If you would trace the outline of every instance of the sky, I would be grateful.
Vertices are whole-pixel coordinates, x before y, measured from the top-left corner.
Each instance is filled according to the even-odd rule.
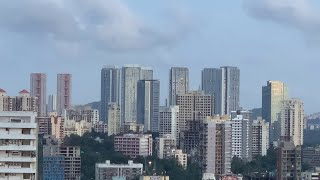
[[[320,2],[316,0],[254,0],[220,1],[204,0],[200,1],[190,0],[141,0],[137,1],[127,0],[26,0],[1,0],[0,5],[0,87],[6,90],[9,95],[15,95],[22,89],[30,89],[30,72],[42,72],[48,74],[47,94],[56,94],[56,73],[69,73],[73,74],[72,95],[72,104],[83,104],[100,100],[100,70],[105,65],[116,65],[120,67],[124,64],[139,64],[152,67],[154,71],[154,77],[161,80],[161,97],[163,101],[167,97],[168,89],[169,69],[173,66],[188,67],[190,72],[190,89],[198,90],[201,80],[201,70],[206,67],[235,66],[239,67],[241,72],[240,103],[245,110],[261,106],[261,88],[269,80],[278,80],[283,81],[288,85],[290,97],[295,98],[301,98],[305,104],[305,110],[307,114],[319,112],[320,101],[318,77],[320,77]]]

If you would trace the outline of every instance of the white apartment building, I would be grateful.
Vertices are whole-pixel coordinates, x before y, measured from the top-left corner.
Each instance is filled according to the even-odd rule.
[[[131,158],[135,158],[138,156],[144,156],[142,157],[151,156],[152,154],[152,135],[150,134],[124,134],[122,135],[118,135],[114,137],[114,147],[115,151],[120,152],[125,155],[130,157]]]
[[[84,120],[78,121],[72,120],[68,120],[64,122],[64,136],[70,136],[72,134],[77,134],[75,135],[81,136],[87,132],[91,132],[92,130],[91,123]]]
[[[175,158],[184,169],[188,168],[187,167],[187,159],[188,161],[187,154],[185,153],[183,153],[183,151],[179,149],[177,149],[176,151],[175,149],[174,156]]]
[[[251,148],[252,143],[251,142],[251,128],[250,113],[247,111],[233,111],[231,112],[232,130],[232,157],[236,156],[244,160],[245,161],[250,161],[252,157]]]
[[[35,119],[38,113],[34,112],[8,111],[6,112],[0,112],[0,179],[13,180],[37,180],[37,151],[38,133],[37,124]]]
[[[160,137],[164,137],[167,134],[169,134],[176,139],[176,143],[178,143],[179,137],[179,128],[178,124],[179,120],[179,106],[174,106],[166,107],[162,106],[161,108],[160,106],[159,117],[159,135]]]
[[[157,155],[159,159],[163,159],[172,157],[176,148],[176,138],[171,136],[170,133],[169,135],[165,135],[162,137],[160,137],[156,138],[156,141]]]
[[[143,172],[143,164],[137,163],[137,164],[132,161],[128,161],[128,164],[111,164],[110,160],[108,160],[104,163],[96,163],[95,170],[95,179],[98,180],[111,180],[113,176],[114,177],[125,177],[130,180],[133,179],[138,179]]]
[[[252,126],[252,133],[251,137],[252,141],[252,158],[254,158],[258,156],[263,156],[267,155],[267,151],[269,148],[269,123],[264,120],[260,117],[258,117],[258,119],[253,121]]]
[[[304,119],[304,105],[302,101],[298,99],[291,99],[283,101],[283,106],[281,112],[281,118],[280,122],[281,126],[281,136],[286,137],[290,137],[291,141],[293,141],[294,145],[297,146],[299,145],[303,145],[303,139]]]

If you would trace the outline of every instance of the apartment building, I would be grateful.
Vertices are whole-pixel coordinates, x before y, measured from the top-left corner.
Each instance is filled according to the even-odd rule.
[[[245,161],[251,161],[252,157],[250,156],[252,155],[251,148],[252,144],[251,140],[251,127],[252,121],[250,118],[250,112],[248,111],[233,111],[231,112],[232,130],[232,157],[236,156],[240,158]]]
[[[301,170],[302,166],[301,159],[301,146],[295,146],[294,143],[289,140],[286,140],[278,142],[277,153],[277,180],[299,179],[301,179]]]
[[[169,134],[176,139],[176,143],[180,142],[179,141],[179,133],[180,131],[178,127],[179,117],[179,108],[178,106],[174,106],[166,107],[162,106],[161,108],[160,106],[159,119],[159,136],[162,137],[168,134]]]
[[[162,137],[160,137],[156,138],[156,145],[157,155],[159,159],[164,159],[172,157],[176,148],[176,139],[169,134],[170,135],[165,135]]]
[[[184,154],[183,151],[179,149],[178,149],[174,151],[174,156],[175,158],[181,166],[185,169],[187,169],[187,166],[188,156],[185,152]]]
[[[253,121],[252,126],[251,140],[252,144],[252,158],[254,158],[258,156],[263,156],[267,155],[267,151],[269,148],[269,123],[264,120],[260,117],[258,117],[258,119]]]
[[[32,112],[12,111],[10,112],[0,112],[0,179],[13,179],[36,180],[37,178],[37,151],[38,133],[36,120],[37,112]]]
[[[71,136],[69,135],[74,134],[80,136],[81,136],[87,132],[91,132],[92,130],[91,123],[84,120],[78,121],[72,120],[68,120],[64,122],[64,136]]]
[[[230,120],[229,116],[214,116],[212,117],[208,117],[201,125],[200,137],[199,150],[199,158],[203,169],[205,173],[210,173],[214,174],[218,176],[231,173],[231,163],[232,155],[231,157],[232,149],[231,145],[232,141],[232,123]]]
[[[20,91],[18,96],[9,96],[7,95],[5,90],[1,89],[0,90],[0,111],[31,111],[36,112],[38,111],[37,102],[37,98],[36,97],[32,97],[28,91],[24,89],[25,90]]]
[[[131,158],[135,158],[138,156],[144,156],[142,157],[151,156],[152,154],[152,135],[150,134],[124,134],[122,135],[118,135],[114,137],[114,147],[115,151],[120,152],[125,155],[130,157]]]

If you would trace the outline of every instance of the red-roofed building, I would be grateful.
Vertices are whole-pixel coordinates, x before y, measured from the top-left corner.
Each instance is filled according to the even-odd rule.
[[[29,91],[28,91],[24,89],[18,93],[23,94],[29,94]]]

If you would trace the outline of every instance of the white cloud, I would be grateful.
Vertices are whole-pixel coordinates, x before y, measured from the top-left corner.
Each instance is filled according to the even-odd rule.
[[[247,13],[252,16],[258,19],[271,21],[277,23],[282,24],[300,31],[309,39],[317,39],[320,34],[320,15],[314,5],[312,0],[243,0],[244,7]]]
[[[22,33],[28,36],[46,38],[52,39],[65,46],[69,43],[74,47],[76,44],[93,46],[108,51],[120,51],[143,50],[151,48],[165,47],[173,45],[178,41],[177,37],[183,35],[182,31],[186,31],[185,26],[185,22],[181,23],[172,23],[167,27],[160,30],[158,28],[151,26],[146,22],[122,1],[118,0],[69,0],[65,1],[61,0],[26,0],[22,1],[18,0],[2,0],[0,3],[0,28],[12,32]],[[180,16],[171,16],[167,21],[175,20],[180,21]]]

